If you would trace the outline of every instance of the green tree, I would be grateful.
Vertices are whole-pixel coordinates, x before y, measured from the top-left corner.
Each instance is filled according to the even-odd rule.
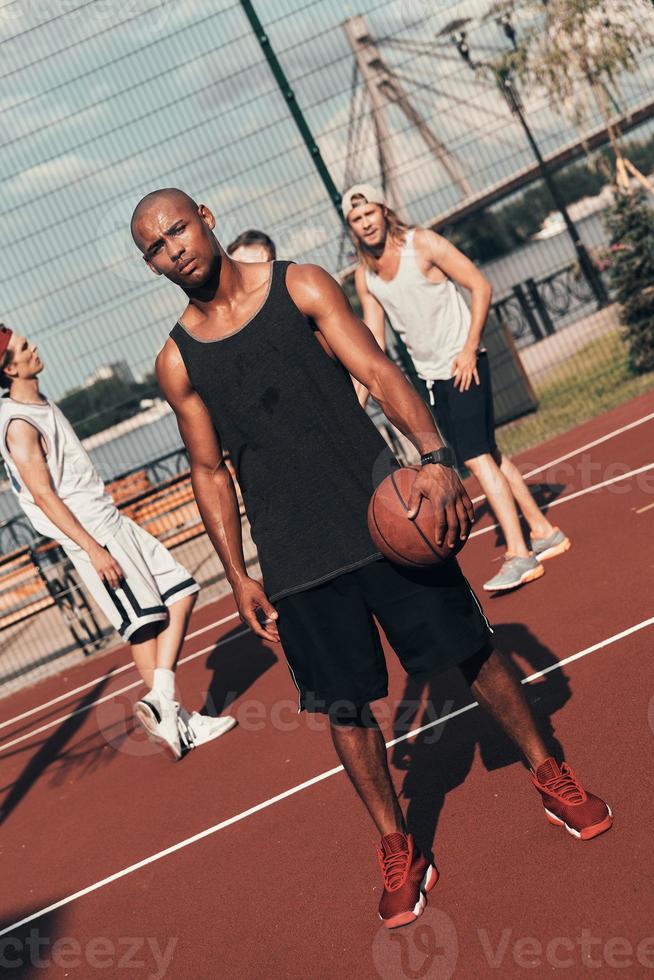
[[[135,415],[140,411],[140,404],[143,399],[152,399],[162,397],[155,375],[149,373],[141,383],[130,383],[115,377],[99,380],[88,387],[74,390],[66,394],[59,401],[59,405],[80,438],[85,438]]]
[[[632,370],[638,373],[654,370],[654,216],[642,192],[617,194],[616,202],[607,219],[607,227],[611,236],[611,257],[610,276],[616,297],[621,306],[624,335],[629,347],[629,363]]]
[[[501,212],[494,212],[484,209],[463,219],[455,225],[449,237],[458,248],[476,262],[484,262],[494,259],[510,250],[516,243],[516,238],[508,229]]]
[[[516,41],[515,49],[502,57],[496,67],[516,72],[527,89],[545,90],[551,103],[580,126],[588,123],[594,104],[603,117],[615,146],[618,135],[610,120],[622,98],[618,82],[621,72],[635,69],[638,55],[654,43],[654,12],[650,0],[521,0],[519,5],[513,0],[499,0],[492,9],[493,13],[511,15],[519,9],[521,22],[526,24]]]

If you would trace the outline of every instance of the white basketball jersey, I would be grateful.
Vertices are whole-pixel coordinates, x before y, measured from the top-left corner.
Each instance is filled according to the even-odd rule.
[[[413,240],[414,228],[407,232],[396,276],[390,281],[385,281],[369,269],[364,270],[368,289],[383,307],[392,325],[405,343],[419,377],[428,382],[450,379],[452,362],[464,347],[470,326],[470,312],[455,284],[449,278],[435,284],[427,279],[417,266]]]
[[[121,520],[119,512],[108,494],[88,455],[68,421],[56,405],[46,399],[41,404],[21,403],[6,396],[0,400],[0,448],[12,487],[24,512],[38,532],[57,541],[66,549],[79,550],[78,546],[60,531],[37,506],[30,492],[24,484],[12,459],[6,442],[7,428],[12,421],[19,419],[29,422],[40,433],[54,489],[87,532],[103,545],[112,537]]]

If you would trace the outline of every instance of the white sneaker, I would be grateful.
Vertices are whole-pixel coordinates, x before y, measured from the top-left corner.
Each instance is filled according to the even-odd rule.
[[[134,709],[135,717],[147,733],[151,740],[161,746],[164,750],[174,761],[178,761],[182,755],[178,725],[178,707],[176,703],[162,697],[151,690],[146,696],[137,702]]]
[[[182,746],[186,751],[196,748],[221,736],[235,726],[237,719],[228,715],[217,717],[213,717],[195,712],[190,714],[181,706],[178,712],[178,727]]]

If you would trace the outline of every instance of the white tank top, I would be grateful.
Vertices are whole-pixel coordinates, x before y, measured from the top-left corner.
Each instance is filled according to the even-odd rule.
[[[121,517],[91,461],[69,422],[55,404],[47,400],[40,404],[27,404],[15,401],[7,396],[0,399],[0,450],[6,466],[11,485],[25,514],[38,532],[57,541],[68,551],[78,551],[79,547],[58,529],[36,505],[30,492],[24,484],[12,459],[6,441],[7,427],[15,418],[27,421],[41,434],[48,466],[56,493],[86,530],[103,546],[110,540],[120,523]]]
[[[448,380],[451,376],[451,364],[464,347],[470,326],[470,312],[454,283],[448,279],[438,283],[430,282],[418,268],[413,240],[415,229],[409,229],[401,252],[397,273],[391,281],[386,281],[366,268],[365,273],[367,288],[383,307],[393,327],[404,341],[419,377],[428,382],[428,389],[435,380]]]

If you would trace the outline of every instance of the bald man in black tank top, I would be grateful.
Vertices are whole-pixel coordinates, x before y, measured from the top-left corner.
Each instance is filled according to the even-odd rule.
[[[429,410],[398,368],[385,356],[332,277],[319,267],[280,262],[243,264],[228,258],[214,234],[215,220],[210,210],[176,188],[153,191],[138,204],[132,219],[132,235],[150,269],[180,286],[189,301],[155,362],[160,386],[174,410],[190,457],[193,488],[207,532],[222,562],[242,620],[262,639],[282,643],[299,696],[299,709],[326,713],[337,753],[382,837],[378,850],[384,883],[379,915],[389,928],[409,923],[423,911],[426,893],[437,881],[437,870],[416,848],[408,831],[388,771],[385,745],[369,703],[387,694],[386,669],[373,616],[379,621],[407,672],[419,678],[459,664],[477,699],[489,710],[526,757],[549,819],[587,839],[609,828],[612,816],[604,801],[584,792],[569,768],[549,755],[514,675],[490,644],[491,630],[455,559],[420,574],[393,565],[376,552],[367,530],[366,511],[371,492],[393,464],[383,439],[359,405],[349,376],[364,384],[389,418],[425,456],[444,447]],[[409,517],[415,517],[424,496],[443,514],[443,538],[451,544],[469,534],[473,508],[454,470],[437,456],[422,467],[409,502]],[[263,585],[248,576],[243,555],[239,512],[234,485],[222,457],[228,449],[239,481],[263,573]]]

